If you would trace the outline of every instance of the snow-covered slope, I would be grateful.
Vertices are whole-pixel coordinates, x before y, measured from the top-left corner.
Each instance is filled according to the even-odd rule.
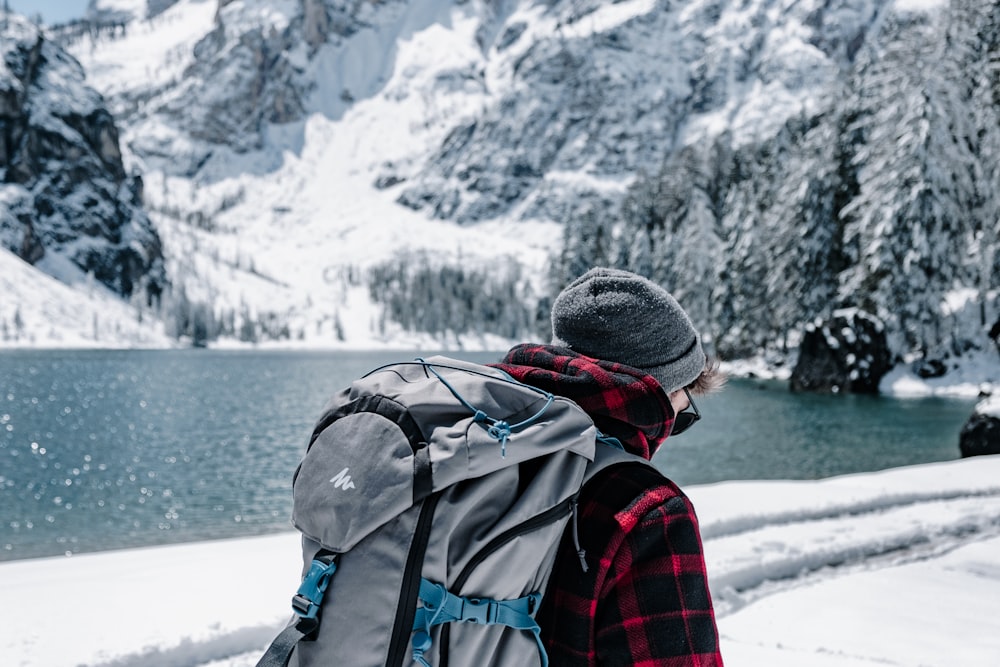
[[[101,284],[92,281],[70,286],[38,270],[5,249],[0,250],[0,347],[85,347],[92,348],[113,347],[159,348],[172,346],[175,342],[164,333],[162,322],[141,306],[131,306]]]

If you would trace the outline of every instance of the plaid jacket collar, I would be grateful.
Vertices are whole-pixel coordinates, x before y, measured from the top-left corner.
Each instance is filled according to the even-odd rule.
[[[499,364],[492,364],[522,382],[573,400],[590,416],[601,431],[618,439],[628,451],[649,459],[670,433],[674,415],[669,399],[655,378],[634,367],[584,356],[566,348],[543,345],[522,344],[511,349]]]

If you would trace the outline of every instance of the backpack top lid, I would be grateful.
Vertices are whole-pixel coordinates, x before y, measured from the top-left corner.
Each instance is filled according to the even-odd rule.
[[[331,400],[316,427],[305,457],[296,471],[293,486],[293,523],[303,534],[331,551],[343,553],[411,506],[433,493],[458,483],[557,452],[570,451],[591,462],[594,458],[596,430],[588,415],[573,402],[516,381],[498,369],[439,356],[381,367],[362,377]],[[565,498],[576,492],[579,485],[567,484]]]

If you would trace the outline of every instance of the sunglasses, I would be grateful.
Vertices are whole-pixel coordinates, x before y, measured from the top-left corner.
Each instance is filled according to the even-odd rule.
[[[689,404],[684,410],[675,415],[671,432],[671,435],[679,435],[691,427],[695,423],[700,420],[701,416],[688,390],[685,387],[684,392],[688,398]]]

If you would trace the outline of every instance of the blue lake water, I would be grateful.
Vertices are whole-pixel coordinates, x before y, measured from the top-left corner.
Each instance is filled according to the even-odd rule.
[[[253,535],[289,529],[291,477],[326,399],[357,376],[386,362],[412,359],[419,353],[240,351],[188,350],[176,351],[0,351],[0,561],[126,547]],[[704,419],[687,433],[669,440],[653,460],[680,485],[735,479],[805,479],[958,458],[958,432],[972,410],[975,400],[796,395],[782,383],[734,379],[721,394],[697,400]],[[494,361],[500,353],[451,354],[474,361]]]

